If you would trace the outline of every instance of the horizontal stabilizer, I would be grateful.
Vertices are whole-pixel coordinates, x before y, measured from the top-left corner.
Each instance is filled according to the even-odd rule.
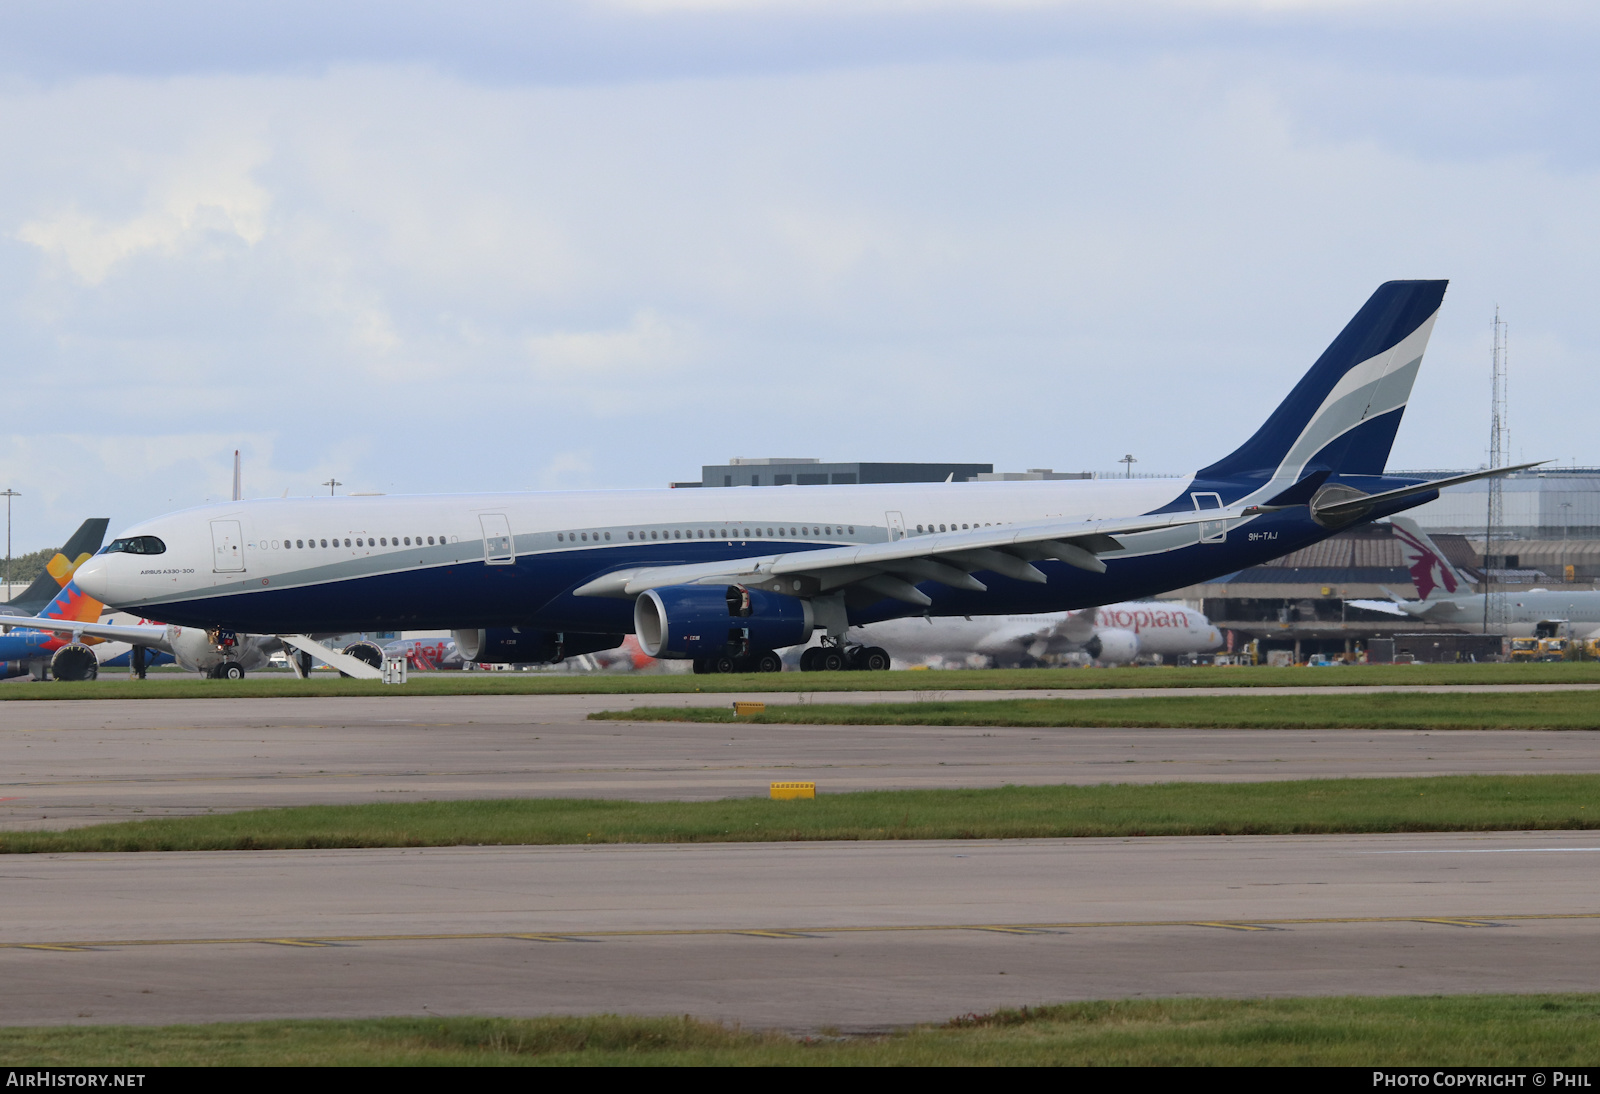
[[[1475,472],[1421,483],[1375,494],[1364,494],[1346,487],[1330,487],[1329,491],[1340,490],[1339,497],[1320,502],[1314,497],[1311,503],[1313,518],[1325,526],[1357,520],[1378,505],[1481,479],[1500,476],[1538,466],[1551,461],[1535,461],[1529,463]]]

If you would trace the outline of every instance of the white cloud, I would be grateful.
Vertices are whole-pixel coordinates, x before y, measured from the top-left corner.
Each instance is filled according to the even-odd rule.
[[[199,147],[172,161],[128,166],[147,179],[148,194],[143,211],[120,221],[85,212],[74,203],[23,222],[14,235],[64,262],[86,285],[99,285],[117,264],[148,251],[169,257],[184,252],[202,252],[213,235],[231,236],[249,246],[259,243],[265,235],[269,193],[251,177],[266,155],[259,146],[230,142],[221,146]]]
[[[1369,70],[1180,51],[1168,57],[872,65],[810,73],[491,87],[420,68],[378,67],[276,76],[72,82],[0,93],[0,310],[8,423],[32,448],[0,467],[37,498],[49,482],[70,525],[91,501],[128,520],[223,489],[239,436],[266,452],[246,472],[261,493],[309,493],[320,478],[385,491],[666,483],[735,453],[778,451],[831,457],[992,460],[1005,467],[1105,468],[1130,448],[1148,470],[1179,470],[1215,456],[1251,430],[1381,279],[1441,275],[1456,278],[1396,454],[1399,465],[1477,464],[1489,309],[1499,300],[1526,350],[1513,391],[1519,437],[1547,439],[1558,454],[1600,460],[1570,408],[1600,396],[1600,380],[1578,366],[1600,349],[1584,320],[1600,237],[1593,168],[1537,148],[1439,147],[1412,139],[1380,105],[1415,101],[1463,128],[1489,85]],[[74,454],[61,421],[101,422],[112,442]],[[155,458],[130,436],[189,457]],[[1520,102],[1549,103],[1536,79]]]

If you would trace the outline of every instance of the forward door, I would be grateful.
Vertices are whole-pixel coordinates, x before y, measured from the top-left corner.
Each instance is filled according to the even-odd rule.
[[[215,520],[210,522],[213,542],[213,570],[218,573],[241,572],[245,570],[241,529],[241,522],[237,520]]]

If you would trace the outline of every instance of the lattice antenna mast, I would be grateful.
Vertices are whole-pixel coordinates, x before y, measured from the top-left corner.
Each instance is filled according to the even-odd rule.
[[[1488,478],[1485,550],[1485,581],[1484,632],[1489,633],[1491,628],[1503,631],[1506,617],[1505,594],[1494,580],[1491,570],[1497,557],[1500,569],[1505,567],[1503,519],[1503,478]],[[1501,318],[1497,305],[1493,323],[1491,420],[1489,465],[1491,469],[1503,466],[1509,462],[1509,429],[1507,407],[1508,326]]]

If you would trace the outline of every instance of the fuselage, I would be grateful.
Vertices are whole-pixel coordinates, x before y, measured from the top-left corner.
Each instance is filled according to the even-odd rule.
[[[1492,627],[1499,630],[1499,619],[1504,621],[1504,633],[1517,637],[1531,637],[1541,624],[1558,623],[1561,636],[1590,637],[1600,626],[1600,590],[1587,589],[1568,591],[1530,589],[1525,591],[1509,590],[1494,595],[1503,602],[1503,615],[1496,604],[1488,617]],[[1448,601],[1457,606],[1458,614],[1441,622],[1468,629],[1485,621],[1486,595],[1470,594],[1465,596],[1440,597],[1426,603]]]
[[[633,631],[633,605],[629,600],[573,596],[574,590],[601,574],[626,568],[701,563],[885,541],[952,530],[1056,520],[1089,520],[1226,505],[1264,487],[1262,482],[1198,482],[1191,478],[350,497],[226,502],[163,516],[128,529],[78,571],[78,583],[108,604],[168,623],[260,633],[530,626],[561,631],[623,634]],[[1051,561],[1037,563],[1049,580],[1041,585],[986,573],[986,593],[926,583],[932,615],[998,614],[1063,610],[1141,598],[1267,560],[1329,535],[1300,509],[1252,517],[1221,533],[1204,524],[1127,537],[1124,550],[1106,554],[1107,572],[1099,575]],[[924,612],[886,598],[850,608],[852,624]],[[162,546],[159,554],[118,551],[117,544],[148,537]],[[1380,490],[1395,481],[1363,475],[1364,489]]]
[[[1095,611],[1093,623],[1081,618],[1082,612],[939,619],[905,618],[878,622],[861,628],[859,638],[865,644],[881,646],[897,659],[958,658],[977,653],[1000,663],[1016,663],[1051,655],[1083,651],[1098,633],[1124,631],[1135,639],[1130,648],[1135,655],[1159,654],[1166,657],[1211,651],[1222,644],[1221,634],[1201,612],[1167,602],[1130,602],[1102,606]]]

